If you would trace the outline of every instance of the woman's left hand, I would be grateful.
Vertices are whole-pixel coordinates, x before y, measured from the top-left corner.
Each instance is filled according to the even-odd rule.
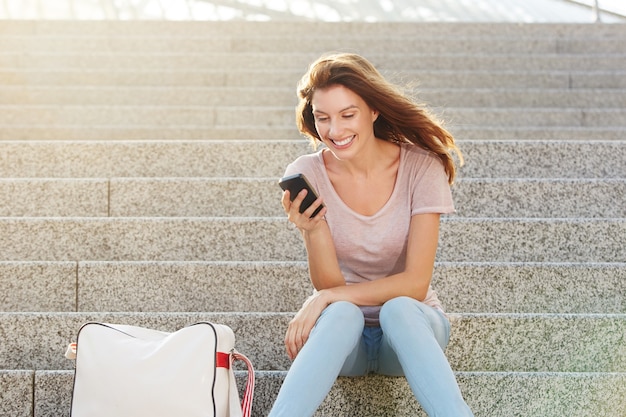
[[[302,189],[296,196],[292,202],[290,199],[290,191],[284,191],[281,202],[289,221],[295,225],[300,231],[311,231],[318,227],[326,213],[326,207],[322,207],[318,214],[314,217],[311,217],[315,211],[323,204],[323,200],[319,196],[309,208],[302,213],[300,213],[300,207],[307,193],[307,189]]]
[[[294,359],[307,341],[312,330],[317,320],[325,308],[330,304],[325,296],[324,291],[318,291],[306,300],[301,308],[295,316],[290,322],[285,337],[285,344],[288,356],[292,360]]]

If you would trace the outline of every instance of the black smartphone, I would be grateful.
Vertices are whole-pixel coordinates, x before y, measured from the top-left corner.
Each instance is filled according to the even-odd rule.
[[[302,213],[311,206],[318,197],[318,195],[303,174],[297,174],[281,178],[279,182],[280,187],[284,190],[289,190],[290,194],[290,200],[293,201],[297,195],[302,189],[306,189],[307,193],[300,207],[300,213]],[[310,217],[315,217],[324,206],[322,203],[314,212]]]

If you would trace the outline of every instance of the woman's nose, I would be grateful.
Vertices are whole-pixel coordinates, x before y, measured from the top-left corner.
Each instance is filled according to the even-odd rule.
[[[337,137],[341,132],[341,128],[340,124],[336,121],[330,121],[329,126],[329,136],[333,138],[337,138]]]

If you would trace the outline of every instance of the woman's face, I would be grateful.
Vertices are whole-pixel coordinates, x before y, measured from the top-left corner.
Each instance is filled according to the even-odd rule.
[[[369,143],[375,139],[373,128],[373,124],[378,115],[377,111],[370,108],[361,97],[349,89],[341,85],[336,85],[325,89],[315,91],[312,97],[311,104],[317,132],[323,143],[340,159],[348,159]]]

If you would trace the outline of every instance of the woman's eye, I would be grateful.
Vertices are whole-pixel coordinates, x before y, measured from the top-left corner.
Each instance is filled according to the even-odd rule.
[[[348,114],[344,114],[343,117],[347,119],[351,118],[355,115],[352,113]]]
[[[315,118],[316,122],[325,122],[329,119],[326,117],[317,117]]]

